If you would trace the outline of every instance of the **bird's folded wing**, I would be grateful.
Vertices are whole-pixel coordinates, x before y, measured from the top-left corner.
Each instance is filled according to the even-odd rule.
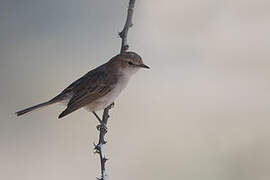
[[[67,107],[65,111],[64,111],[60,114],[59,118],[61,118],[71,113],[76,110],[89,104],[99,98],[104,96],[112,90],[112,86],[110,85],[104,84],[100,84],[95,87],[92,87],[90,91],[88,90],[90,89],[85,89],[77,93],[73,96],[69,102]]]

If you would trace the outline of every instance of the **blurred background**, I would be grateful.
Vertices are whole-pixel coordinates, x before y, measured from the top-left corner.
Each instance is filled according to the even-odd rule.
[[[117,100],[109,121],[109,132],[107,137],[106,154],[111,160],[107,163],[109,179],[128,180],[149,179],[161,180],[168,179],[203,180],[269,180],[270,176],[270,93],[270,50],[270,0],[184,0],[180,1],[176,0],[165,1],[159,0],[137,0],[134,18],[134,27],[130,30],[129,37],[130,50],[138,52],[152,69],[148,71],[141,71],[134,76],[128,87]],[[56,180],[93,179],[99,175],[99,157],[93,154],[93,142],[97,142],[96,119],[84,109],[76,111],[62,120],[57,119],[58,114],[65,108],[60,105],[55,105],[19,118],[14,115],[16,111],[52,98],[72,82],[93,68],[105,62],[118,53],[120,48],[120,40],[116,34],[122,29],[126,16],[127,0],[105,1],[101,0],[0,0],[0,159],[0,178],[7,180]]]

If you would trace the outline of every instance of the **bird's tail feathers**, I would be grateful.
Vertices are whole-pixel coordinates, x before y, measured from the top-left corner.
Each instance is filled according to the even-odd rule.
[[[59,101],[53,101],[51,100],[43,103],[41,103],[40,104],[27,108],[22,110],[15,113],[17,116],[20,116],[33,111],[47,106],[55,103]]]

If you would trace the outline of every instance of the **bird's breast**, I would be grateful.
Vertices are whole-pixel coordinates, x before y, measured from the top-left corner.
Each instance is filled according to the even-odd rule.
[[[115,100],[119,95],[123,89],[125,89],[128,83],[130,78],[128,77],[123,77],[125,76],[121,77],[120,77],[117,82],[114,86],[111,91],[102,97],[94,101],[90,104],[86,106],[86,109],[90,111],[97,111],[102,110],[104,109],[115,101]]]

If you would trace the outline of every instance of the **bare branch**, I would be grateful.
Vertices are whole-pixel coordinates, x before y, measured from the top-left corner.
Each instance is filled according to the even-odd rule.
[[[109,111],[114,105],[114,103],[104,109],[102,120],[100,119],[98,115],[94,112],[93,113],[98,120],[99,122],[99,126],[98,124],[97,129],[100,133],[99,134],[99,140],[98,144],[94,144],[94,149],[95,153],[99,154],[101,166],[101,178],[97,178],[100,180],[106,180],[106,169],[105,165],[108,159],[106,158],[104,153],[103,150],[103,144],[104,146],[107,142],[105,140],[105,136],[107,132],[107,124],[109,117]]]
[[[98,120],[99,122],[99,126],[98,124],[97,129],[100,133],[99,134],[99,140],[98,144],[94,144],[94,147],[95,153],[99,154],[101,166],[101,178],[98,178],[98,180],[106,180],[106,167],[105,165],[108,159],[106,158],[104,153],[103,150],[103,145],[105,145],[107,143],[104,138],[107,132],[107,124],[109,117],[109,111],[114,105],[114,103],[111,104],[111,105],[104,109],[103,116],[101,120],[98,115],[94,112],[93,113]],[[135,0],[130,0],[128,9],[126,22],[123,29],[119,34],[119,35],[122,40],[120,53],[122,53],[128,50],[129,48],[127,41],[127,37],[129,28],[132,27],[132,23],[133,11],[135,3]]]
[[[130,0],[129,3],[128,11],[127,16],[126,22],[123,29],[119,34],[120,38],[122,39],[121,50],[120,52],[122,53],[128,50],[129,48],[129,46],[127,42],[127,37],[129,28],[132,27],[133,23],[132,22],[133,13],[135,4],[135,0]]]

